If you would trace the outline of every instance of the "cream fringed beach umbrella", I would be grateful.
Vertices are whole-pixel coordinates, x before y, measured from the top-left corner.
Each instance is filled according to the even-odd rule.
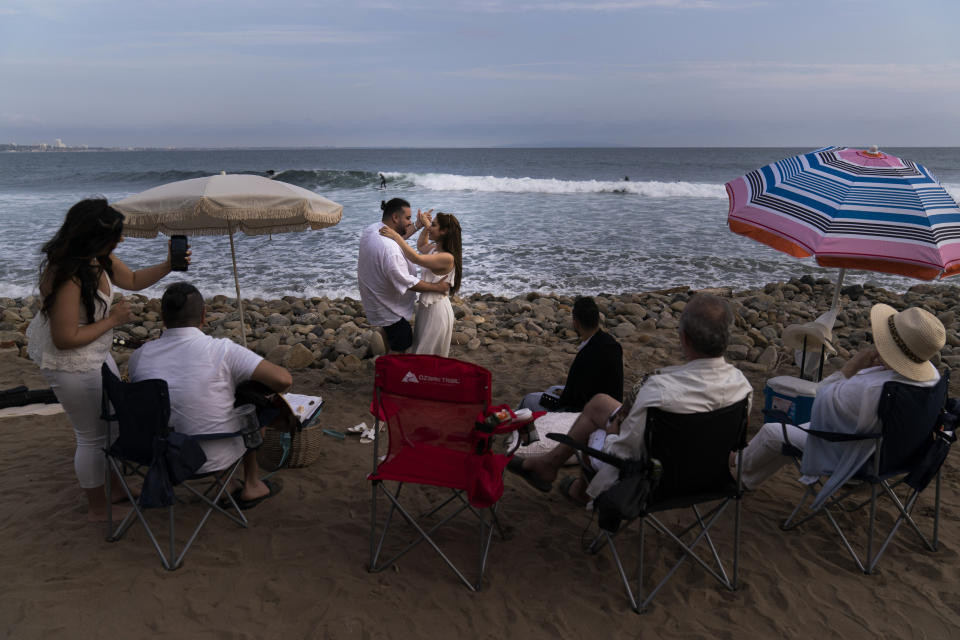
[[[156,187],[111,204],[124,215],[124,234],[131,237],[152,238],[162,233],[169,235],[225,235],[229,237],[243,341],[246,346],[244,316],[237,271],[233,233],[238,230],[250,235],[263,235],[323,228],[337,224],[342,218],[342,206],[311,191],[291,184],[254,175],[220,173],[213,176],[179,181]]]

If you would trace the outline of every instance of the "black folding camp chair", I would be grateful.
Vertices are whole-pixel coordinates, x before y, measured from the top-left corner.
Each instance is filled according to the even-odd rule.
[[[243,459],[243,455],[221,471],[199,474],[194,473],[207,460],[197,442],[204,440],[251,436],[243,431],[230,433],[187,436],[172,431],[168,425],[170,413],[169,395],[166,380],[154,379],[131,383],[123,382],[104,364],[101,370],[103,383],[102,416],[108,423],[108,443],[112,441],[111,424],[116,422],[119,430],[117,439],[104,450],[108,463],[106,494],[111,495],[111,469],[118,478],[133,508],[114,530],[110,504],[108,500],[108,541],[118,541],[137,519],[142,523],[165,568],[172,571],[180,567],[187,552],[211,514],[216,510],[243,528],[247,526],[246,518],[226,488]],[[184,486],[206,506],[205,512],[178,554],[176,550],[175,505],[180,501],[174,493],[174,486]],[[169,541],[167,553],[162,549],[145,513],[146,508],[166,506],[168,510]],[[134,497],[127,480],[128,475],[143,477],[144,484],[139,497]],[[203,489],[192,486],[191,481],[206,485]]]
[[[823,505],[797,518],[808,499],[814,498],[823,486],[822,478],[808,486],[800,501],[782,526],[782,530],[791,530],[821,514],[826,517],[859,569],[865,573],[872,573],[900,526],[906,522],[929,551],[936,551],[938,543],[941,487],[941,466],[955,438],[953,432],[941,430],[941,418],[947,399],[950,371],[946,371],[934,387],[922,387],[893,381],[885,383],[878,408],[882,431],[876,433],[852,434],[801,428],[813,437],[836,443],[860,441],[871,439],[877,440],[876,452],[852,478],[852,487],[842,489],[825,501]],[[866,555],[861,559],[835,517],[841,512],[855,512],[868,506]],[[928,539],[912,516],[920,494],[934,477],[935,483],[932,536]],[[880,546],[875,550],[878,499],[886,495],[895,508],[896,518]],[[790,443],[785,426],[790,423],[783,412],[767,412],[768,418],[781,423],[784,430],[784,455],[792,456],[798,471],[802,466],[802,449]],[[857,499],[856,495],[869,486],[869,497]]]
[[[748,397],[734,404],[711,412],[692,414],[676,414],[653,408],[647,410],[645,437],[646,462],[624,461],[553,434],[547,436],[582,450],[591,456],[618,467],[621,471],[619,483],[596,498],[594,504],[599,514],[600,532],[588,547],[589,553],[595,553],[608,544],[634,612],[641,613],[666,583],[689,557],[727,588],[735,591],[738,580],[739,562],[741,481],[739,475],[739,463],[746,440]],[[634,490],[635,499],[647,502],[634,510],[640,522],[640,543],[636,593],[615,545],[615,536],[623,513],[605,513],[605,508],[623,508],[622,499],[609,499],[610,494],[637,472],[648,474],[645,483],[652,489],[650,495]],[[679,545],[682,555],[647,595],[643,596],[645,531],[647,525]],[[709,532],[732,501],[734,508],[732,575],[728,574]],[[671,531],[654,513],[690,507],[694,517],[692,523],[676,533]],[[729,454],[734,451],[738,452],[737,478],[730,477]],[[695,549],[704,541],[709,548],[712,562],[703,559]],[[704,513],[697,506],[710,502],[717,503]]]

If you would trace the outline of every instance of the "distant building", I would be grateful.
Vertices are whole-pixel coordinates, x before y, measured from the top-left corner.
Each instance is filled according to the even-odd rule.
[[[54,147],[59,148],[66,148],[66,146],[62,141],[60,138],[56,138],[54,143]]]

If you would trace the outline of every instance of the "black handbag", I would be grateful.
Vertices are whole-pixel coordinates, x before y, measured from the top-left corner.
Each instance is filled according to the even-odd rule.
[[[617,464],[603,460],[620,468],[620,474],[618,480],[614,485],[599,495],[594,502],[594,506],[598,513],[598,521],[600,528],[611,533],[616,533],[622,521],[630,521],[645,514],[650,499],[659,481],[662,471],[661,463],[655,459],[641,461],[633,460],[623,460],[610,456],[617,460]],[[590,455],[596,457],[594,452],[586,449]]]

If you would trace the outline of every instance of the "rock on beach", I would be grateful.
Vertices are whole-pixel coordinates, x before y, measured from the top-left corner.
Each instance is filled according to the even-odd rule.
[[[379,333],[369,325],[357,299],[287,298],[275,300],[252,299],[244,301],[248,346],[270,360],[293,369],[322,369],[325,381],[334,384],[350,373],[368,374],[374,358],[385,351]],[[508,298],[481,293],[452,299],[456,323],[450,356],[471,360],[484,352],[506,363],[515,360],[555,369],[561,381],[578,341],[571,322],[572,296],[531,293]],[[788,281],[770,283],[759,289],[736,291],[726,287],[703,290],[729,299],[736,320],[726,359],[746,371],[761,373],[788,366],[792,360],[780,337],[785,326],[814,319],[828,308],[833,296],[833,281],[806,276]],[[675,338],[680,314],[695,291],[683,286],[664,290],[618,294],[595,294],[604,326],[624,345],[627,382],[645,372],[680,360]],[[825,373],[832,371],[868,339],[870,306],[881,301],[898,309],[919,305],[940,318],[947,330],[947,343],[940,355],[946,363],[960,362],[960,322],[955,311],[960,300],[960,287],[920,284],[900,293],[866,284],[843,287],[840,294],[841,308],[833,334],[838,355],[827,362]],[[39,310],[38,296],[0,299],[0,349],[16,349],[26,358],[26,328]],[[132,321],[116,330],[117,335],[145,339],[160,336],[159,301],[134,294],[125,296],[134,311]],[[216,296],[208,300],[207,334],[241,341],[240,317],[234,299]],[[120,361],[129,348],[115,347]]]

